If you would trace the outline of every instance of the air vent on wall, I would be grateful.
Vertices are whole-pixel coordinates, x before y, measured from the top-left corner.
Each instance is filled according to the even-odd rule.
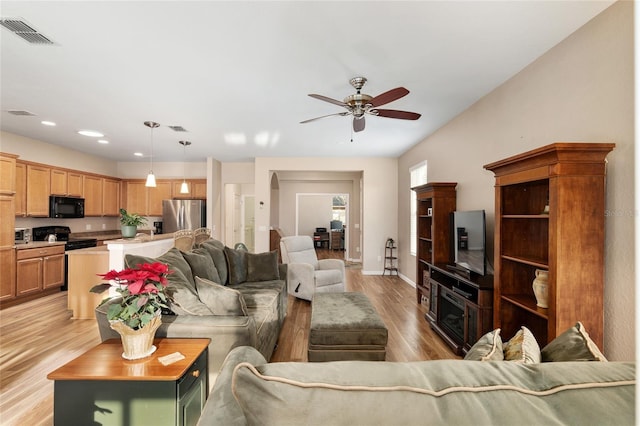
[[[55,43],[39,32],[20,18],[0,18],[0,25],[1,25],[11,31],[31,44],[48,45],[52,45]]]
[[[187,132],[187,130],[181,126],[168,126],[168,127],[177,132]]]
[[[18,116],[35,116],[37,115],[28,111],[22,110],[8,110],[7,112],[10,114]]]

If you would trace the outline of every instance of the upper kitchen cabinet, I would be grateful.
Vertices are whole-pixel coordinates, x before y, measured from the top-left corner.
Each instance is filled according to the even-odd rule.
[[[102,216],[103,206],[103,191],[102,178],[98,177],[85,175],[83,179],[85,206],[85,216]]]
[[[113,179],[104,178],[102,181],[102,194],[103,198],[102,207],[104,216],[119,216],[120,185],[120,181]]]
[[[26,164],[21,162],[16,162],[15,171],[15,186],[16,190],[14,203],[15,207],[15,216],[19,216],[22,217],[26,216],[26,201],[27,181]]]
[[[189,190],[187,194],[180,193],[180,191],[183,181],[172,181],[172,194],[174,199],[206,199],[206,179],[201,179],[195,180],[191,179],[186,181]]]
[[[148,188],[149,198],[147,216],[162,216],[163,213],[162,208],[162,201],[168,199],[172,198],[172,181],[158,181],[155,188]]]
[[[76,172],[53,168],[51,170],[51,195],[67,196],[74,197],[82,197],[83,193],[83,178],[82,174]]]
[[[0,153],[0,194],[14,195],[16,191],[15,184],[15,175],[16,171],[15,169],[17,156],[10,154]]]
[[[131,180],[122,182],[123,200],[124,208],[130,213],[136,213],[142,215],[146,215],[147,209],[147,188],[144,181],[129,181]]]
[[[32,164],[27,164],[27,179],[26,202],[26,215],[34,217],[48,217],[50,188],[50,168]]]

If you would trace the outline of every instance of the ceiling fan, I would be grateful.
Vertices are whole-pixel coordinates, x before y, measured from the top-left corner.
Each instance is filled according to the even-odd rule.
[[[379,106],[392,102],[405,96],[410,92],[405,87],[397,87],[374,97],[361,93],[361,89],[368,80],[363,77],[355,77],[350,80],[350,84],[356,89],[356,93],[348,96],[342,101],[336,100],[322,95],[314,94],[309,94],[310,97],[344,107],[346,111],[327,115],[310,119],[300,122],[302,124],[332,116],[342,116],[353,115],[353,129],[356,133],[365,129],[365,114],[382,117],[409,120],[417,120],[422,115],[417,113],[411,112],[388,109],[380,109]]]

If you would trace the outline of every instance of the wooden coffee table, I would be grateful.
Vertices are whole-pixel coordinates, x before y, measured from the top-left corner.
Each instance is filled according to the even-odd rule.
[[[153,340],[157,350],[147,358],[129,361],[121,357],[122,345],[119,339],[107,340],[49,374],[46,378],[54,380],[54,421],[55,425],[88,424],[115,425],[196,425],[208,394],[207,347],[211,339],[178,339],[160,338]],[[185,358],[164,366],[158,358],[179,352]]]

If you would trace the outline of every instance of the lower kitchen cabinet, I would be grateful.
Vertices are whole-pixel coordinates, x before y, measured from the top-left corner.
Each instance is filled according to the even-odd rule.
[[[53,288],[60,287],[64,284],[65,267],[64,260],[64,245],[58,245],[56,246],[18,250],[16,256],[16,297],[39,292]]]

